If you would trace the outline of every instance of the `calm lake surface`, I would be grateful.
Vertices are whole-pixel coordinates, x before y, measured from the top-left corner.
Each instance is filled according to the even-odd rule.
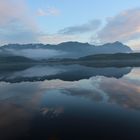
[[[42,140],[96,140],[100,139],[124,140],[140,140],[140,68],[123,67],[119,68],[111,67],[113,68],[100,68],[75,64],[76,65],[45,65],[23,66],[19,68],[4,68],[0,70],[0,140]]]

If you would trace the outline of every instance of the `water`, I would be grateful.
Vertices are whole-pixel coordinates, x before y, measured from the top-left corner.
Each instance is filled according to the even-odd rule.
[[[75,64],[76,65],[41,65],[22,67],[20,69],[15,68],[11,70],[5,68],[0,70],[0,140],[9,140],[13,139],[24,140],[30,139],[31,140],[95,140],[99,139],[125,140],[140,140],[140,72],[140,68],[123,67],[119,68],[104,68],[84,66]]]

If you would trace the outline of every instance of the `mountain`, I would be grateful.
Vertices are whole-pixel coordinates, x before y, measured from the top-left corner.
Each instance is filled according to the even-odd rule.
[[[74,59],[87,56],[89,55],[104,54],[124,53],[131,53],[132,51],[129,47],[119,42],[109,43],[103,45],[97,46],[86,43],[72,42],[65,42],[57,45],[53,45],[47,44],[48,45],[40,44],[22,44],[24,45],[18,44],[13,44],[5,45],[0,47],[0,56],[4,55],[5,56],[21,56],[33,59],[49,59],[54,58],[52,59],[63,58],[72,58]]]

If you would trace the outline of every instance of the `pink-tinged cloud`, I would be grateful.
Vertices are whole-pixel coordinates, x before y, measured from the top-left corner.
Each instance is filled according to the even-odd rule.
[[[139,37],[140,33],[140,8],[134,8],[136,9],[132,9],[124,11],[117,15],[113,17],[108,18],[105,27],[98,32],[98,39],[102,42],[120,41],[125,42],[136,39]]]
[[[21,16],[22,14],[23,16],[24,6],[21,6],[18,1],[13,0],[9,1],[11,0],[0,0],[0,18],[1,16],[0,21],[0,26],[7,24],[13,20],[14,19],[20,18]]]
[[[5,26],[14,21],[15,20],[19,20],[25,22],[26,24],[30,24],[32,23],[30,18],[29,16],[28,9],[26,3],[26,1],[24,0],[0,0],[0,18],[1,16],[0,21],[0,26]]]
[[[140,38],[136,38],[138,39],[134,39],[127,42],[128,47],[129,46],[132,46],[132,49],[137,52],[139,52],[140,50]]]
[[[30,14],[27,4],[25,0],[0,0],[0,29],[1,33],[0,36],[1,44],[12,43],[25,43],[34,42],[37,40],[37,36],[38,28],[34,18],[33,15]]]

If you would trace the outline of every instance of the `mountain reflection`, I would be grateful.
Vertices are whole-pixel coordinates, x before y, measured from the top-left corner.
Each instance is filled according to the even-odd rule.
[[[7,67],[2,67],[2,69],[0,69],[0,81],[4,81],[13,83],[17,82],[28,81],[34,82],[32,81],[42,81],[46,80],[59,79],[65,81],[77,81],[83,79],[88,79],[93,76],[100,76],[111,77],[120,78],[127,74],[131,72],[132,68],[130,67],[123,67],[119,68],[115,67],[102,67],[104,68],[87,66],[77,64],[65,65],[55,64],[57,65],[44,65],[26,66],[21,66],[13,68]],[[12,70],[9,70],[10,69]]]

